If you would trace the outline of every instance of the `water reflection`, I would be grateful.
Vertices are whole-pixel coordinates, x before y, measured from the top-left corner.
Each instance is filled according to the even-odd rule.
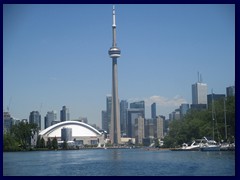
[[[3,175],[32,176],[34,175],[39,176],[49,175],[58,176],[94,176],[98,175],[103,176],[117,176],[128,175],[132,176],[145,175],[150,176],[156,175],[167,176],[192,175],[197,176],[202,175],[209,176],[207,175],[216,176],[231,176],[235,175],[235,152],[192,152],[156,151],[152,152],[134,149],[130,150],[120,149],[109,149],[105,150],[85,150],[67,151],[25,152],[3,153]]]
[[[120,160],[121,158],[121,153],[118,149],[114,149],[112,153],[112,160]]]

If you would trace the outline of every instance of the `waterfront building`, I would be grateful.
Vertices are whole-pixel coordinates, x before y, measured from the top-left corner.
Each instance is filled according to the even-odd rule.
[[[37,124],[37,125],[40,131],[41,129],[41,116],[39,112],[37,111],[32,111],[31,113],[30,111],[29,122],[29,123],[33,123]]]
[[[60,120],[61,122],[65,121],[69,121],[70,119],[70,115],[69,110],[65,105],[64,107],[63,105],[62,110],[60,110]]]
[[[96,143],[100,143],[102,146],[104,143],[104,134],[100,132],[96,129],[90,125],[83,122],[75,121],[62,121],[64,122],[60,122],[49,127],[40,132],[39,135],[44,138],[45,142],[50,138],[51,140],[56,137],[59,143],[60,142],[62,141],[62,129],[64,128],[68,128],[72,129],[72,138],[70,139],[74,140],[75,144],[80,145],[95,145]]]
[[[226,88],[226,93],[227,97],[231,96],[235,96],[235,86],[230,86]]]
[[[120,111],[119,107],[118,88],[117,68],[117,58],[119,58],[121,53],[121,50],[117,47],[116,38],[116,28],[115,11],[115,7],[113,6],[112,16],[113,18],[112,30],[113,36],[112,46],[109,50],[108,53],[110,57],[112,60],[112,107],[110,133],[110,139],[112,144],[116,144],[116,145],[121,143],[120,128]]]
[[[120,127],[122,136],[124,134],[126,134],[127,130],[127,118],[128,102],[125,100],[121,100],[120,105]]]

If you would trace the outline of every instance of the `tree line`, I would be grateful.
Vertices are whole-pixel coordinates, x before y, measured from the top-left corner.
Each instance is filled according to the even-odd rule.
[[[22,122],[17,123],[19,124],[14,124],[10,129],[10,131],[4,133],[3,138],[3,150],[6,151],[19,151],[23,150],[42,149],[58,149],[58,144],[57,139],[56,137],[51,140],[49,137],[46,144],[44,139],[39,136],[38,134],[39,130],[38,125],[34,123]],[[31,139],[36,135],[38,135],[36,144],[33,148],[31,144]]]
[[[205,136],[205,137],[209,137],[213,138],[214,134],[214,140],[218,142],[226,141],[227,142],[234,142],[235,138],[235,97],[228,97],[225,103],[225,111],[224,108],[224,99],[220,99],[214,102],[214,107],[210,104],[208,109],[202,110],[190,110],[182,119],[178,120],[174,120],[169,123],[169,131],[167,135],[164,139],[164,147],[172,148],[181,146],[184,143],[190,142],[195,139],[200,139]],[[227,128],[227,138],[226,140],[225,127]],[[226,127],[225,124],[225,117],[224,110],[226,113]]]

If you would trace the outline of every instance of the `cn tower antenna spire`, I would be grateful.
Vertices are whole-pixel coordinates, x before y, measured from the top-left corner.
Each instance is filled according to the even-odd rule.
[[[112,12],[113,18],[113,25],[111,26],[116,27],[115,18],[115,5],[113,5],[113,14]]]

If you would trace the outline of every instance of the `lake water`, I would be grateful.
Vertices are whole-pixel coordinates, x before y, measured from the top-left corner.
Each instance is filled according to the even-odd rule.
[[[21,152],[3,152],[3,175],[6,176],[235,176],[235,152],[226,152],[222,151],[214,152],[190,151],[173,151],[167,150],[151,151],[147,151],[143,149],[92,149],[88,150],[79,150],[57,151],[43,151]]]

